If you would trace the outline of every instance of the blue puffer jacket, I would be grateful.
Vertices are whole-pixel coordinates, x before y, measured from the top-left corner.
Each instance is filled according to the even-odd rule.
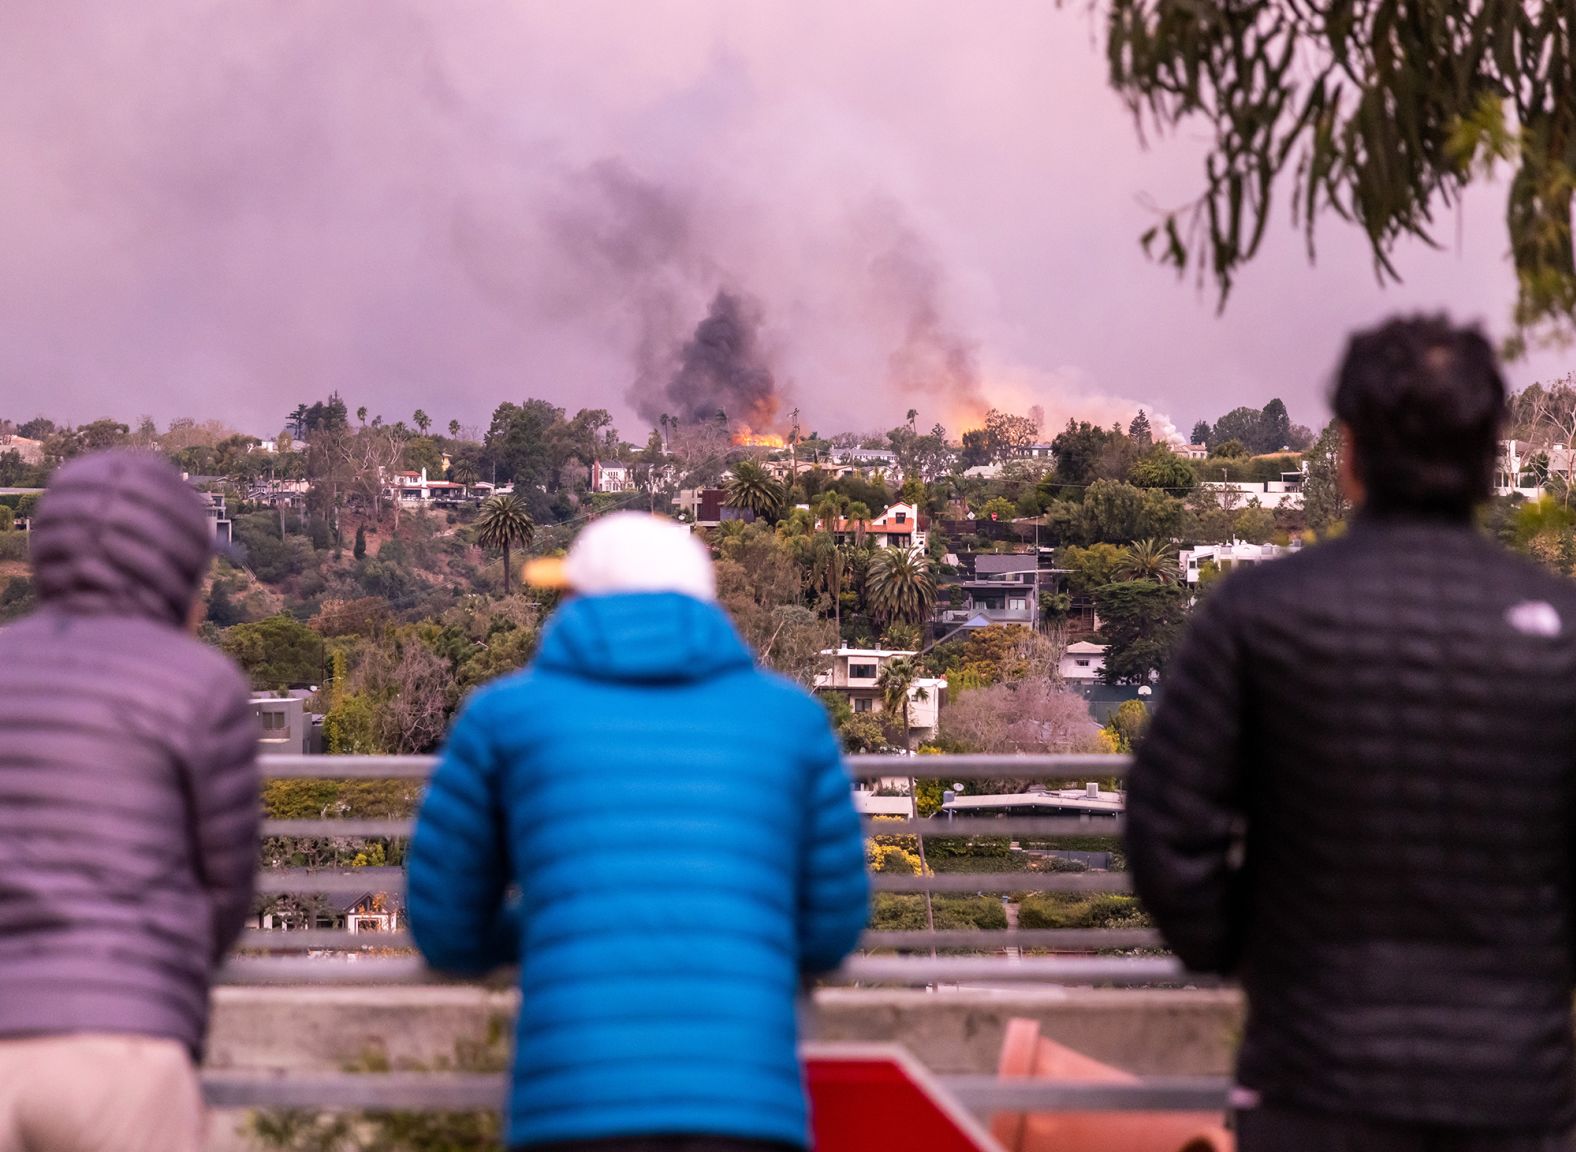
[[[860,826],[835,737],[819,704],[795,686],[759,671],[721,609],[677,594],[632,594],[572,600],[550,621],[533,667],[479,691],[462,711],[424,800],[410,850],[408,915],[417,944],[433,968],[468,975],[519,961],[522,994],[508,1123],[510,1145],[648,1134],[706,1134],[807,1144],[807,1108],[796,1053],[795,996],[801,977],[834,969],[855,945],[867,916],[868,888]],[[518,885],[518,906],[505,894]]]

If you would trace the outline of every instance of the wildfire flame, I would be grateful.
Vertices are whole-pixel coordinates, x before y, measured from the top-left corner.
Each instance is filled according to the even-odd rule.
[[[778,449],[786,447],[786,440],[781,435],[773,433],[756,433],[749,425],[740,425],[736,431],[733,438],[734,445],[742,447],[749,447],[773,449]]]

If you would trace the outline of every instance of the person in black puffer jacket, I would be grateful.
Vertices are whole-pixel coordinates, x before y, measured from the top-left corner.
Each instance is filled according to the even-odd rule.
[[[1128,798],[1127,850],[1136,890],[1170,946],[1190,969],[1239,977],[1249,1006],[1234,1095],[1242,1150],[1566,1149],[1576,1110],[1572,1017],[1576,932],[1576,588],[1499,547],[1473,526],[1473,508],[1489,495],[1506,388],[1483,336],[1436,319],[1395,320],[1351,340],[1333,400],[1344,434],[1342,480],[1359,513],[1347,534],[1226,580],[1204,600],[1164,681],[1164,698],[1135,760]]]

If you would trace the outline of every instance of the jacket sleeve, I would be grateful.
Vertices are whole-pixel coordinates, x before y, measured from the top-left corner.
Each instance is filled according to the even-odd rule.
[[[417,946],[431,968],[462,975],[477,975],[519,960],[519,935],[516,911],[506,899],[509,871],[498,762],[491,742],[483,695],[466,707],[454,724],[444,752],[423,798],[409,851],[407,920]]]
[[[861,823],[853,802],[852,785],[835,735],[817,703],[814,726],[805,839],[801,871],[798,934],[801,972],[811,976],[834,970],[855,947],[868,919],[870,889]]]
[[[1246,916],[1240,897],[1242,872],[1233,858],[1246,822],[1241,741],[1244,672],[1227,589],[1222,587],[1199,609],[1163,682],[1163,698],[1137,753],[1128,786],[1126,848],[1135,890],[1169,946],[1190,970],[1230,973],[1239,961]]]
[[[189,784],[201,881],[210,904],[214,963],[222,959],[243,930],[255,893],[256,874],[259,865],[260,781],[257,760],[259,736],[246,685],[237,674],[222,694],[223,706],[200,744],[206,750],[193,767]]]

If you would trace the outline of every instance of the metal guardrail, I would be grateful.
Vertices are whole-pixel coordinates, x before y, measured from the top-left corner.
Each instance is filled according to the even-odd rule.
[[[1158,935],[1147,929],[867,931],[860,945],[865,950],[930,955],[862,955],[852,958],[828,983],[889,986],[1049,984],[1120,987],[1199,984],[1167,956],[1024,955],[1024,950],[1068,953],[1158,948]],[[231,985],[401,985],[448,983],[412,956],[409,934],[310,930],[249,933],[218,979]],[[209,1102],[219,1107],[464,1110],[497,1107],[505,1089],[500,1075],[402,1074],[299,1077],[215,1071],[203,1077]],[[1207,1109],[1223,1106],[1225,1083],[1212,1080],[1151,1080],[1119,1085],[1004,1081],[989,1077],[942,1078],[965,1104],[982,1115],[1000,1109]],[[852,756],[849,766],[854,779],[1031,779],[1079,782],[1125,778],[1130,759],[1106,754],[1015,756]],[[877,874],[871,879],[877,892],[939,894],[1128,892],[1132,888],[1124,873],[945,872],[926,875]],[[1122,821],[1103,816],[985,817],[866,819],[866,834],[917,838],[1117,836]],[[436,757],[372,756],[265,756],[263,773],[271,779],[425,779],[436,763]],[[344,869],[263,869],[258,890],[278,894],[348,894],[403,890],[403,869],[371,867]],[[408,837],[408,819],[325,819],[265,820],[264,835],[359,839]],[[340,955],[247,955],[326,950]],[[971,951],[976,955],[937,955],[940,949]],[[501,975],[495,986],[513,982]]]

